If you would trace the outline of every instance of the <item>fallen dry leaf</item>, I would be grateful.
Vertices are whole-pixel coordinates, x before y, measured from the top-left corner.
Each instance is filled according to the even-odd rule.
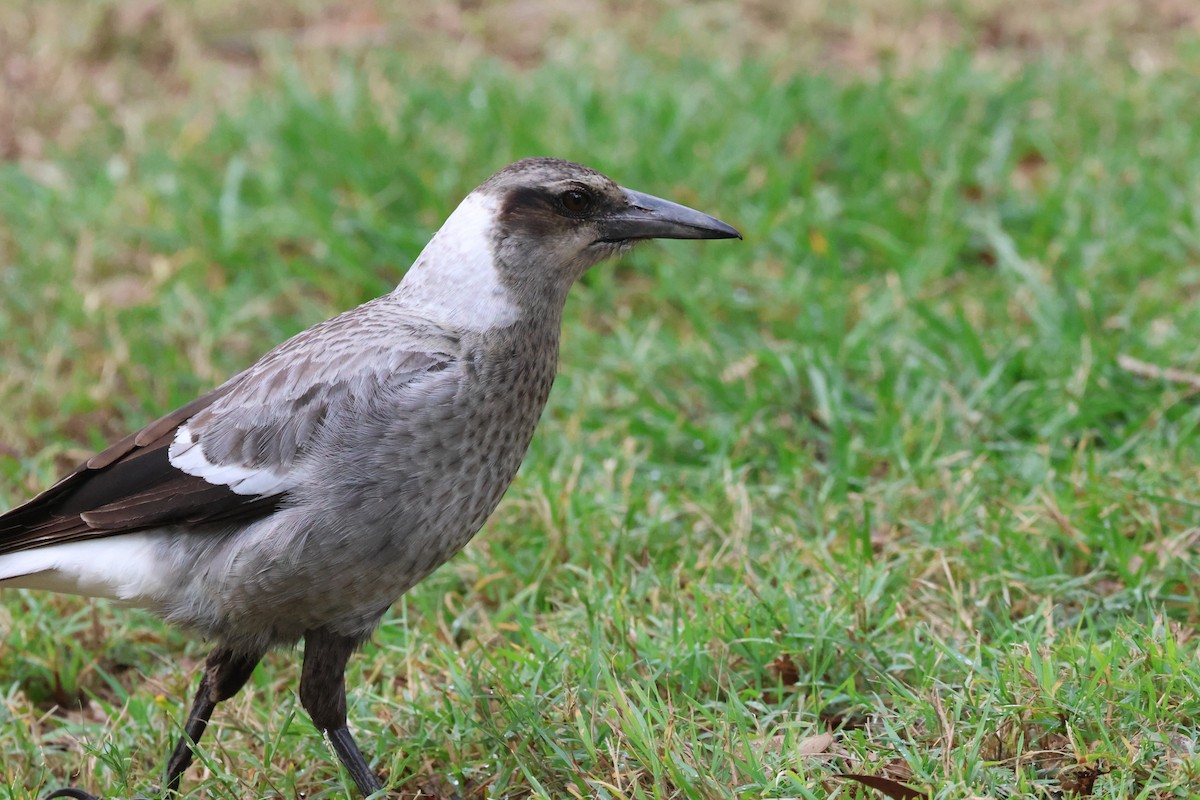
[[[834,777],[856,781],[885,795],[896,800],[913,800],[929,797],[928,793],[890,779],[875,775],[840,773]]]
[[[830,733],[825,733],[808,737],[798,742],[794,750],[798,755],[815,755],[823,753],[827,751],[834,741],[834,736]]]

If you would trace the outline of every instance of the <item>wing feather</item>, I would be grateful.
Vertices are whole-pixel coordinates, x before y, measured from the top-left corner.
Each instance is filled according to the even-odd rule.
[[[382,384],[404,384],[445,369],[456,357],[457,338],[418,320],[381,309],[382,298],[321,324],[280,345],[232,380],[126,437],[92,457],[40,495],[0,516],[0,554],[176,524],[191,526],[251,521],[277,509],[295,486],[301,466],[335,408]]]

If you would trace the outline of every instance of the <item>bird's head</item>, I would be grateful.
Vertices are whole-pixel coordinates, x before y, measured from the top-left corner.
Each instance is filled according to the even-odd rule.
[[[589,268],[609,256],[626,251],[639,241],[657,238],[686,239],[742,238],[736,229],[715,218],[679,204],[622,187],[596,170],[573,162],[548,158],[527,158],[501,169],[470,194],[448,219],[404,283],[427,283],[435,277],[456,286],[457,305],[471,305],[476,313],[500,323],[510,315],[496,312],[507,303],[514,314],[535,305],[561,306],[571,285]],[[486,309],[482,304],[484,297],[491,297]]]
[[[494,175],[476,191],[495,200],[494,252],[499,263],[517,280],[537,279],[531,272],[552,273],[546,276],[557,282],[565,280],[568,286],[590,267],[609,256],[629,249],[639,241],[655,238],[696,239],[741,238],[734,228],[712,217],[676,203],[620,187],[612,179],[586,166],[556,159],[532,158],[514,163]]]

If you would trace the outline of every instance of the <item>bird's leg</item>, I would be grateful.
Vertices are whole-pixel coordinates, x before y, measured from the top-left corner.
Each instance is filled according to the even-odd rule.
[[[184,731],[168,762],[165,795],[177,792],[181,777],[193,760],[193,748],[203,734],[213,711],[218,703],[236,694],[248,680],[262,654],[247,655],[219,648],[209,653],[199,688],[184,727]],[[42,799],[51,800],[55,798],[72,798],[76,800],[99,800],[95,795],[73,787],[56,790]]]
[[[318,629],[308,632],[305,637],[305,649],[300,687],[301,703],[319,730],[328,736],[340,760],[363,795],[367,796],[382,790],[382,785],[370,768],[347,727],[346,700],[344,677],[345,667],[359,640]]]
[[[199,688],[184,726],[184,733],[180,738],[167,764],[165,794],[177,792],[182,775],[193,760],[193,748],[203,735],[211,715],[218,703],[235,695],[246,683],[260,659],[262,654],[248,655],[220,648],[209,653]]]

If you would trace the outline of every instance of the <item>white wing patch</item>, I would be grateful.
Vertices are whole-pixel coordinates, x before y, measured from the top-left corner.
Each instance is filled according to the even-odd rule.
[[[265,468],[247,467],[235,464],[214,464],[208,460],[199,442],[194,439],[187,425],[182,425],[178,430],[168,452],[168,457],[171,464],[184,473],[200,478],[211,484],[227,486],[233,492],[241,495],[268,496],[283,492],[291,486],[290,476],[280,474]]]

